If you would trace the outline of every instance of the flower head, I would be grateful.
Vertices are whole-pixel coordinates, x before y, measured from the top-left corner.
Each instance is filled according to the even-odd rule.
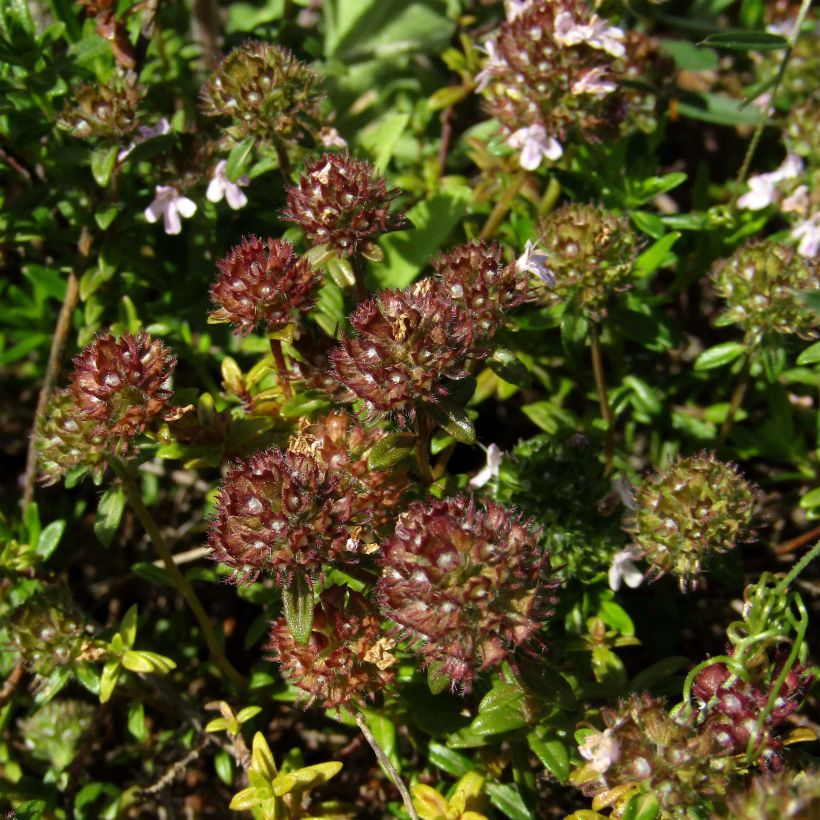
[[[640,246],[638,238],[625,217],[616,216],[595,205],[570,203],[553,212],[542,225],[541,242],[545,252],[539,261],[553,279],[554,285],[544,275],[534,279],[535,291],[545,302],[577,300],[577,304],[591,316],[597,318],[605,315],[607,304],[613,294],[626,290],[630,285],[630,277]]]
[[[776,770],[782,768],[782,725],[801,704],[814,679],[809,665],[798,665],[791,668],[786,676],[770,709],[768,707],[770,697],[786,660],[787,653],[781,651],[773,664],[760,666],[753,674],[750,680],[744,680],[733,673],[725,663],[716,663],[705,668],[695,678],[692,689],[694,695],[701,702],[696,719],[702,730],[712,734],[723,755],[744,754],[756,728],[755,748],[760,755],[761,764],[764,768]]]
[[[311,637],[304,646],[296,643],[284,618],[274,622],[267,647],[279,664],[286,678],[309,695],[309,705],[318,699],[325,708],[336,708],[351,702],[362,702],[371,699],[393,679],[395,658],[389,653],[395,642],[380,633],[381,621],[363,596],[337,586],[324,591],[315,609]]]
[[[160,340],[154,339],[143,330],[135,336],[126,332],[119,338],[106,334],[96,336],[74,360],[74,368],[71,378],[71,389],[81,418],[96,421],[95,434],[108,436],[115,450],[125,451],[131,438],[144,432],[150,424],[163,418],[173,392],[167,387],[177,359]]]
[[[297,185],[290,187],[287,194],[287,207],[283,214],[284,218],[299,225],[314,244],[326,244],[339,254],[351,255],[359,252],[372,240],[385,233],[405,228],[408,224],[402,215],[390,213],[390,202],[401,193],[396,189],[388,189],[385,180],[365,161],[355,159],[345,154],[327,153],[307,166]]]
[[[476,78],[478,92],[483,93],[485,111],[499,120],[509,145],[521,150],[521,166],[530,170],[536,169],[545,157],[554,160],[561,156],[563,144],[572,136],[594,141],[605,131],[626,130],[635,125],[648,130],[654,127],[654,97],[635,83],[649,63],[648,41],[636,32],[627,33],[596,15],[591,4],[581,0],[521,3],[501,26],[495,39],[485,44],[490,59]]]
[[[482,509],[464,495],[441,501],[415,502],[398,518],[394,535],[383,543],[381,552],[382,574],[376,590],[385,615],[392,619],[422,657],[425,666],[435,665],[436,670],[451,680],[453,689],[469,690],[476,674],[510,660],[516,648],[535,645],[538,631],[552,610],[554,579],[549,573],[549,558],[538,546],[538,537],[530,522],[519,518],[492,501]]]
[[[232,568],[237,582],[253,582],[263,570],[274,573],[278,582],[283,583],[294,570],[302,570],[309,576],[316,575],[324,562],[356,559],[347,548],[349,532],[354,523],[352,514],[353,490],[343,476],[332,472],[307,455],[270,449],[232,465],[221,485],[215,513],[210,525],[209,542],[212,557]]]
[[[516,264],[508,265],[503,262],[501,249],[498,244],[475,240],[458,246],[433,261],[433,266],[443,285],[445,293],[457,304],[473,317],[483,336],[490,337],[503,323],[505,315],[508,311],[524,303],[529,296],[529,278]]]
[[[251,135],[267,140],[297,141],[306,133],[312,132],[318,113],[318,75],[283,47],[258,41],[247,41],[229,53],[201,89],[202,109],[207,116],[230,118],[228,134],[237,141]]]
[[[46,411],[38,420],[37,433],[38,467],[41,481],[46,485],[54,484],[67,473],[82,465],[98,475],[105,471],[105,455],[109,448],[107,436],[98,431],[98,426],[95,420],[82,414],[71,390],[57,390],[50,398]]]
[[[442,380],[465,376],[464,366],[476,336],[475,322],[429,281],[404,291],[385,290],[359,305],[349,320],[357,335],[343,337],[340,344],[330,355],[335,378],[344,388],[343,399],[349,401],[362,400],[368,417],[373,418],[379,414],[396,413],[400,425],[415,417],[417,402],[435,403],[449,393]]]
[[[289,324],[294,311],[307,311],[315,304],[314,295],[321,281],[321,277],[304,258],[296,255],[292,245],[285,240],[261,239],[252,236],[246,238],[218,263],[218,275],[211,289],[211,300],[218,308],[209,315],[212,322],[232,322],[238,334],[248,334],[258,325],[264,325],[267,330],[274,330]]]
[[[352,513],[371,530],[377,529],[393,519],[402,502],[408,486],[407,477],[399,470],[373,470],[368,465],[368,457],[372,449],[386,434],[376,427],[362,425],[346,412],[332,412],[311,423],[306,422],[301,430],[291,438],[289,449],[294,452],[310,454],[325,468],[349,477],[355,490],[352,496]]]
[[[809,218],[800,221],[794,225],[791,232],[791,236],[799,242],[797,249],[798,253],[807,259],[816,259],[820,253],[820,211],[813,213]]]
[[[59,117],[59,124],[72,132],[74,136],[83,139],[94,137],[119,138],[137,128],[136,113],[140,95],[137,87],[132,83],[116,81],[108,84],[87,84],[74,89],[75,103],[73,107],[63,110]]]
[[[497,444],[491,443],[487,449],[485,466],[471,478],[468,484],[469,488],[474,490],[483,487],[494,478],[498,476],[500,467],[504,456],[503,452]]]
[[[801,771],[785,768],[774,771],[767,771],[754,777],[744,790],[735,790],[728,799],[730,816],[736,820],[759,820],[763,818],[777,818],[777,820],[804,820],[817,816],[820,811],[820,771],[815,764]]]
[[[679,459],[663,470],[646,477],[636,491],[634,517],[629,531],[633,538],[634,557],[648,561],[651,566],[649,577],[657,578],[670,572],[678,577],[683,587],[696,580],[704,560],[712,553],[724,553],[733,549],[739,542],[749,539],[756,506],[756,489],[744,479],[733,465],[719,461],[712,455],[703,454]]]
[[[517,259],[515,265],[516,271],[520,274],[529,273],[534,275],[549,287],[555,287],[555,278],[548,265],[549,259],[549,255],[542,251],[538,250],[537,244],[527,239],[523,253]]]
[[[789,153],[778,169],[772,172],[753,176],[748,179],[749,191],[737,199],[738,207],[750,210],[760,210],[778,202],[782,195],[778,183],[797,177],[803,169],[803,162],[798,155]]]
[[[789,247],[771,242],[750,242],[740,247],[729,259],[718,262],[711,274],[717,291],[725,300],[728,306],[718,321],[722,324],[737,324],[744,328],[749,340],[756,341],[768,333],[794,334],[803,338],[812,338],[817,335],[817,316],[799,297],[800,292],[820,288],[820,270],[816,262],[802,257]]]
[[[181,233],[181,218],[190,218],[196,213],[197,207],[193,201],[182,195],[176,187],[172,186],[156,185],[155,190],[155,195],[154,199],[144,212],[145,219],[150,223],[156,223],[162,216],[165,232],[170,235],[177,235]]]
[[[248,186],[250,181],[247,175],[243,175],[235,183],[229,180],[226,173],[227,165],[227,160],[220,160],[215,167],[206,192],[206,197],[210,202],[217,203],[225,199],[231,209],[238,210],[245,206],[248,201],[247,197],[241,189]]]
[[[621,550],[614,555],[608,573],[608,580],[610,588],[614,591],[619,591],[622,581],[631,589],[637,588],[643,581],[643,574],[633,561],[635,557],[631,550]]]

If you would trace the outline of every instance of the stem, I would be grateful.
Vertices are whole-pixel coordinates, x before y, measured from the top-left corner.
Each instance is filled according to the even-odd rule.
[[[599,401],[601,416],[606,425],[605,442],[605,467],[607,475],[611,472],[613,465],[614,439],[614,426],[606,388],[605,373],[600,341],[600,330],[597,322],[591,321],[589,328],[591,354],[593,370]]]
[[[65,296],[57,320],[44,376],[38,398],[29,443],[24,477],[22,503],[24,510],[33,500],[37,469],[37,432],[41,417],[45,414],[50,396],[54,388],[71,325],[71,320],[79,299],[79,281],[84,271],[90,255],[93,239],[91,231],[85,225],[81,231],[77,245],[77,256],[74,266],[67,279]]]
[[[281,343],[280,339],[270,338],[270,346],[274,361],[276,371],[282,388],[283,394],[286,400],[292,398],[292,393],[289,381],[290,379],[290,374],[288,370],[282,349]]]
[[[285,145],[279,138],[274,136],[272,141],[278,160],[280,171],[284,179],[286,186],[291,186],[291,166]]]
[[[769,110],[773,110],[776,97],[804,21],[811,5],[812,0],[803,0],[797,15],[794,26],[788,38],[783,58],[777,72],[774,83],[770,91],[770,102]],[[733,206],[739,195],[739,187],[744,182],[766,124],[765,120],[756,126],[741,167],[736,180],[737,184],[737,189],[732,201]]]
[[[480,234],[480,239],[487,240],[493,236],[504,219],[512,205],[513,201],[529,176],[528,171],[521,171],[514,176],[509,185],[503,192],[489,216]]]
[[[429,421],[422,408],[418,408],[415,419],[416,439],[415,452],[417,465],[420,477],[425,486],[433,483],[433,477],[429,462],[429,458],[428,453],[431,428]]]
[[[795,579],[798,577],[807,566],[820,555],[820,541],[815,546],[800,559],[778,585],[777,590],[780,594],[784,593]]]
[[[357,303],[361,303],[367,298],[368,294],[365,282],[365,270],[363,257],[358,253],[353,253],[351,260],[351,264],[354,275],[355,285],[355,293]]]
[[[412,820],[420,820],[414,807],[410,793],[387,755],[384,751],[367,725],[364,715],[357,711],[355,717],[357,725],[374,752],[378,760],[384,768],[399,791],[406,809]]]
[[[737,413],[741,406],[748,387],[751,365],[751,357],[746,353],[739,376],[731,397],[727,415],[720,429],[717,441],[717,448],[722,447],[726,441],[731,430]]]
[[[806,544],[810,541],[815,539],[820,538],[820,526],[817,526],[805,533],[782,543],[774,550],[776,555],[780,556],[788,554],[798,549]]]
[[[109,455],[106,460],[120,480],[130,505],[142,524],[172,581],[173,585],[182,596],[192,611],[202,630],[203,636],[215,663],[227,678],[239,687],[245,688],[247,683],[244,677],[235,669],[227,658],[222,647],[217,639],[207,615],[193,588],[175,563],[171,552],[155,521],[143,501],[139,490],[129,469],[117,456]]]

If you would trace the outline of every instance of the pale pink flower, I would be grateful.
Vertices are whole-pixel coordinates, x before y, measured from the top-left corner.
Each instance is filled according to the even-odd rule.
[[[607,729],[603,732],[587,735],[579,747],[579,753],[589,764],[589,768],[601,775],[620,759],[620,746],[613,729]]]
[[[820,250],[820,210],[808,218],[797,223],[793,228],[791,232],[791,236],[799,241],[797,250],[800,255],[809,258],[813,258],[817,257]]]
[[[226,173],[227,165],[227,160],[220,160],[215,167],[206,192],[206,197],[210,202],[217,203],[225,199],[227,203],[232,209],[237,210],[245,206],[249,200],[241,188],[248,186],[250,181],[247,175],[242,175],[235,183],[229,180]]]
[[[573,47],[583,43],[593,48],[604,51],[614,57],[622,57],[626,53],[625,44],[625,34],[620,28],[608,25],[606,21],[594,14],[588,24],[579,24],[574,18],[570,12],[563,11],[556,15],[554,25],[554,39],[560,45],[566,47]]]
[[[537,245],[530,240],[527,240],[522,255],[516,260],[515,269],[519,274],[529,272],[534,274],[550,287],[554,287],[555,283],[555,278],[548,266],[548,254],[537,249]]]
[[[738,198],[737,204],[740,208],[750,210],[760,210],[779,201],[781,193],[777,184],[785,180],[794,178],[800,174],[803,169],[803,161],[797,154],[788,154],[781,166],[774,171],[750,177],[748,181],[749,191],[745,194]]]
[[[549,136],[543,126],[539,124],[529,126],[519,129],[508,137],[507,143],[510,147],[521,150],[520,161],[521,166],[527,170],[536,170],[545,157],[554,161],[562,156],[563,150],[560,144],[553,137]]]
[[[500,466],[503,459],[503,452],[495,443],[491,443],[487,449],[486,460],[486,465],[470,479],[468,486],[472,489],[478,489],[484,486],[492,479],[498,476]]]
[[[637,588],[643,581],[643,574],[635,564],[633,559],[636,558],[629,549],[620,551],[614,555],[608,573],[608,579],[610,588],[614,591],[618,590],[623,582],[630,588]]]
[[[327,126],[320,129],[319,134],[319,142],[325,147],[334,147],[347,148],[347,141],[340,135],[336,128]]]
[[[613,92],[616,88],[616,84],[606,79],[606,69],[600,66],[591,68],[572,84],[571,90],[574,95],[585,94],[589,94],[598,98],[602,98]]]
[[[528,7],[532,5],[532,0],[504,0],[504,4],[506,17],[509,22],[513,21],[525,11]]]
[[[164,223],[165,232],[170,235],[178,235],[181,231],[181,218],[191,218],[198,208],[192,200],[182,195],[174,186],[155,186],[155,197],[151,204],[145,209],[144,216],[149,223],[156,223],[162,216]]]
[[[492,80],[494,76],[506,70],[507,66],[505,62],[499,57],[495,47],[495,43],[491,40],[487,40],[480,48],[488,54],[488,61],[480,71],[475,76],[476,84],[476,92],[480,92],[484,90]]]
[[[164,118],[160,118],[154,126],[148,126],[144,125],[139,127],[136,136],[128,146],[120,151],[117,156],[117,160],[121,163],[137,146],[155,137],[164,135],[170,133],[171,129],[169,121]]]
[[[808,189],[806,185],[799,185],[792,193],[789,197],[785,198],[781,204],[781,210],[785,213],[794,213],[804,218],[808,213],[810,206],[810,199]]]

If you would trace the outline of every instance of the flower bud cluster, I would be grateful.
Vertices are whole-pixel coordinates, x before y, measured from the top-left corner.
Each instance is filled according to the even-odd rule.
[[[719,461],[712,455],[706,453],[676,460],[669,467],[644,479],[635,494],[634,520],[628,531],[632,534],[635,556],[650,562],[649,577],[658,578],[666,574],[676,574],[683,587],[696,583],[704,561],[710,554],[728,552],[740,542],[749,539],[756,506],[756,490],[738,472],[733,465]]]
[[[51,586],[11,611],[2,623],[11,640],[11,648],[18,653],[29,669],[41,678],[47,678],[57,667],[68,666],[77,661],[89,644],[87,633],[80,614],[69,599],[67,591],[61,587]]]
[[[319,573],[324,562],[345,562],[354,559],[359,545],[350,539],[350,531],[356,524],[353,514],[355,488],[348,477],[331,471],[309,455],[270,449],[233,464],[222,483],[210,529],[209,542],[212,557],[232,568],[236,582],[252,582],[264,571],[275,573],[278,584],[286,583],[294,571],[303,570],[309,578]]]
[[[716,761],[710,757],[713,741],[708,733],[699,733],[689,724],[676,722],[665,710],[663,701],[646,693],[634,693],[615,708],[605,707],[601,712],[605,729],[586,736],[578,749],[586,764],[574,772],[571,779],[587,796],[596,797],[620,786],[637,785],[652,792],[658,800],[665,816],[677,816],[688,806],[700,804],[714,795],[720,798],[725,791],[728,779],[725,773],[727,759]]]
[[[800,292],[820,289],[820,266],[817,261],[804,258],[789,247],[771,242],[750,242],[741,247],[731,257],[715,265],[712,276],[717,292],[727,302],[727,308],[719,319],[719,324],[737,324],[743,328],[750,342],[757,342],[767,333],[795,334],[803,338],[817,337],[818,323],[815,311],[800,299]]]
[[[373,470],[368,467],[368,457],[372,449],[386,434],[380,429],[362,425],[345,412],[332,412],[311,423],[306,423],[302,430],[292,438],[289,448],[293,452],[310,454],[325,468],[349,477],[355,488],[352,500],[353,516],[366,524],[369,529],[379,529],[397,513],[409,485],[407,475],[397,470]]]
[[[62,111],[59,117],[59,124],[79,138],[84,139],[92,137],[117,138],[127,134],[137,128],[136,112],[139,99],[139,93],[134,85],[127,83],[112,83],[108,84],[87,84],[74,89],[75,105]]]
[[[799,772],[786,768],[773,772],[769,771],[754,777],[748,787],[743,791],[736,791],[728,799],[730,817],[736,820],[760,820],[764,818],[775,820],[803,820],[820,816],[820,771],[814,766]]]
[[[510,661],[516,648],[531,648],[538,643],[537,633],[552,611],[554,578],[550,575],[548,555],[538,546],[538,534],[530,523],[491,501],[483,509],[463,495],[441,501],[415,502],[397,520],[394,534],[381,545],[382,574],[375,592],[386,616],[393,620],[427,665],[451,680],[453,689],[469,691],[477,673]]]
[[[281,667],[286,678],[309,695],[308,706],[317,699],[326,708],[336,708],[349,703],[371,699],[393,679],[395,658],[389,653],[395,642],[381,634],[381,620],[361,594],[338,587],[332,587],[323,592],[315,609],[310,639],[303,645],[296,643],[284,618],[274,622],[267,647]]]
[[[454,379],[466,375],[465,362],[470,355],[477,334],[473,318],[464,312],[430,280],[425,280],[406,290],[385,290],[360,305],[350,317],[350,322],[357,335],[343,337],[340,345],[330,353],[335,378],[344,388],[342,399],[348,401],[362,400],[369,420],[381,414],[394,413],[402,425],[415,418],[417,405],[422,402],[435,403],[448,394],[443,379]]]
[[[529,277],[514,264],[504,264],[500,246],[495,242],[473,241],[456,247],[434,261],[433,266],[447,294],[458,305],[471,314],[482,336],[491,336],[502,323],[506,312],[524,303],[529,297]]]
[[[546,1],[530,4],[500,27],[497,37],[486,44],[490,60],[477,77],[479,91],[485,91],[484,107],[489,115],[499,120],[511,146],[522,149],[521,165],[531,170],[537,168],[543,158],[558,159],[563,151],[562,145],[572,131],[586,139],[594,139],[599,132],[625,130],[636,124],[649,130],[654,126],[654,97],[644,90],[625,84],[639,79],[651,58],[648,42],[638,33],[627,33],[594,14],[593,5],[582,0]]]
[[[109,438],[115,451],[123,452],[128,449],[130,439],[144,432],[151,423],[164,417],[172,392],[167,385],[176,364],[176,358],[160,340],[154,339],[143,330],[135,336],[127,332],[118,338],[110,334],[101,334],[88,344],[74,360],[74,368],[71,378],[71,389],[80,417],[96,421],[95,433]]]
[[[96,709],[92,704],[82,701],[70,699],[50,701],[28,717],[21,719],[19,725],[27,749],[34,758],[46,762],[52,768],[59,772],[64,770],[74,761],[77,750],[88,737],[96,714]]]
[[[384,178],[377,175],[370,164],[345,154],[327,153],[308,164],[297,185],[289,187],[287,194],[287,207],[283,212],[284,218],[299,225],[314,245],[326,245],[339,255],[370,254],[371,241],[385,233],[405,228],[408,224],[401,214],[390,212],[390,202],[401,193],[396,189],[388,189]]]
[[[704,668],[695,679],[692,690],[701,703],[697,718],[702,731],[711,733],[721,750],[721,754],[730,755],[745,754],[751,738],[755,737],[753,747],[763,768],[775,770],[782,768],[780,727],[801,704],[807,691],[814,679],[809,665],[798,665],[791,668],[785,678],[770,711],[766,712],[771,695],[786,660],[786,653],[781,651],[773,665],[766,664],[751,680],[744,680],[733,673],[725,663],[717,663]]]
[[[229,53],[201,89],[202,110],[207,116],[230,118],[231,124],[225,131],[237,141],[251,135],[261,139],[298,142],[304,135],[313,131],[318,113],[318,77],[314,71],[298,60],[286,49],[277,45],[256,41],[247,41]]]
[[[536,297],[549,303],[573,301],[594,320],[605,316],[607,304],[612,296],[629,288],[634,264],[640,249],[639,239],[626,217],[614,215],[595,205],[569,203],[553,212],[541,225],[541,244],[546,254],[550,271],[555,281],[554,286],[547,286],[541,278],[533,277]]]
[[[279,329],[290,323],[294,311],[308,311],[315,304],[315,292],[321,282],[321,277],[304,258],[296,256],[292,245],[288,241],[271,239],[263,240],[253,236],[246,238],[218,263],[218,275],[211,288],[211,300],[218,308],[210,314],[210,322],[232,322],[238,334],[248,334],[259,324],[268,331]]]

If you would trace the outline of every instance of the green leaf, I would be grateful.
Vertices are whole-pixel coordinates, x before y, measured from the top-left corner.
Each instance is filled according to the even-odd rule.
[[[627,636],[633,636],[635,632],[634,624],[625,609],[613,601],[609,600],[601,600],[599,608],[599,615],[604,622],[612,628],[617,630],[621,634]]]
[[[214,765],[217,775],[222,782],[229,786],[233,784],[235,771],[233,757],[224,750],[219,750],[214,757]]]
[[[253,137],[249,137],[234,146],[228,157],[225,173],[230,182],[235,183],[248,171],[252,162],[255,140]]]
[[[490,798],[492,804],[510,820],[534,820],[534,816],[526,806],[516,786],[512,785],[489,782],[485,787],[486,791]]]
[[[378,440],[368,454],[368,469],[373,470],[388,470],[413,454],[415,446],[415,436],[409,433],[394,432],[389,434]]]
[[[653,664],[640,672],[630,681],[629,686],[630,690],[635,691],[649,690],[658,683],[668,678],[691,663],[688,658],[681,656],[671,656]]]
[[[427,680],[430,691],[434,695],[442,694],[451,684],[451,680],[449,676],[443,673],[442,669],[443,664],[439,662],[432,662],[428,668],[427,673]]]
[[[122,673],[122,667],[118,658],[106,663],[104,667],[100,678],[99,697],[101,704],[107,703],[112,694]]]
[[[621,816],[621,820],[654,820],[660,815],[660,806],[658,801],[654,794],[649,793],[647,794],[634,794],[627,803]]]
[[[255,787],[248,787],[237,793],[232,799],[228,807],[235,811],[249,811],[259,805],[261,799]]]
[[[436,404],[424,404],[424,411],[448,434],[458,442],[466,444],[474,444],[476,440],[475,427],[466,409],[446,400],[442,400]]]
[[[35,550],[36,554],[44,561],[48,559],[57,547],[61,539],[66,527],[66,523],[63,519],[51,523],[42,530],[37,540]]]
[[[128,708],[127,725],[129,731],[137,741],[143,741],[146,736],[146,729],[144,717],[144,707],[142,702],[136,701],[129,703]]]
[[[396,145],[409,122],[411,116],[407,113],[393,113],[373,122],[359,133],[358,142],[373,159],[373,163],[379,171],[384,172],[388,166]]]
[[[800,500],[799,505],[801,509],[812,509],[820,506],[820,487],[818,487],[805,494]]]
[[[427,759],[429,763],[456,778],[462,777],[472,770],[473,766],[471,759],[465,755],[434,741],[430,741],[427,751]]]
[[[45,800],[30,800],[16,806],[14,810],[9,816],[15,820],[40,820],[45,812],[47,804]]]
[[[98,504],[94,525],[95,534],[103,546],[109,547],[121,521],[125,505],[125,494],[123,489],[119,484],[109,488],[103,495]]]
[[[482,700],[479,706],[479,713],[469,726],[470,731],[477,735],[482,736],[498,734],[518,729],[526,724],[523,709],[525,695],[523,691],[518,685],[510,684],[498,684]]]
[[[757,125],[766,121],[767,117],[763,113],[752,107],[744,108],[742,102],[722,95],[705,93],[687,95],[688,102],[682,100],[677,107],[678,113],[682,116],[701,121],[730,126],[743,125]]]
[[[373,735],[398,772],[401,772],[401,762],[396,745],[397,734],[395,724],[385,716],[374,711],[363,709],[362,713]]]
[[[803,365],[812,364],[820,362],[820,341],[811,345],[800,353],[797,359],[797,365]]]
[[[284,615],[294,641],[299,645],[306,645],[309,641],[312,633],[314,609],[314,597],[313,588],[307,580],[303,571],[297,569],[292,575],[290,583],[281,590]]]
[[[421,200],[407,212],[406,216],[414,227],[410,230],[392,233],[381,239],[380,245],[385,255],[384,261],[371,267],[372,275],[380,288],[402,288],[411,283],[427,264],[429,260],[448,238],[454,227],[458,224],[472,199],[472,191],[466,186],[446,188],[429,199]]]
[[[695,371],[704,371],[722,367],[732,362],[742,355],[746,352],[746,348],[742,343],[736,342],[726,342],[709,348],[701,353],[696,360],[694,364]]]
[[[103,146],[94,150],[91,155],[91,170],[95,181],[100,187],[105,188],[109,185],[113,171],[115,167],[119,150],[119,145],[112,145],[110,146]]]
[[[127,611],[122,621],[116,637],[120,637],[121,646],[128,648],[132,647],[136,639],[138,616],[138,607],[135,603]]]
[[[285,419],[296,419],[324,412],[330,408],[331,404],[330,398],[323,390],[311,389],[292,397],[280,407],[280,415]]]
[[[503,348],[497,348],[487,362],[490,369],[506,382],[524,388],[528,387],[531,383],[531,374],[522,361],[510,350]]]
[[[570,771],[570,755],[566,743],[557,737],[542,737],[538,730],[528,733],[527,738],[530,749],[534,752],[544,767],[561,783],[567,783]]]
[[[706,37],[699,45],[712,46],[718,48],[742,51],[756,51],[761,52],[785,49],[789,42],[782,36],[767,32],[753,31],[738,31],[733,31],[715,34]]]
[[[671,249],[681,236],[681,232],[671,232],[661,237],[642,253],[638,257],[635,263],[635,275],[640,278],[644,278],[650,275],[665,264],[670,254]]]

